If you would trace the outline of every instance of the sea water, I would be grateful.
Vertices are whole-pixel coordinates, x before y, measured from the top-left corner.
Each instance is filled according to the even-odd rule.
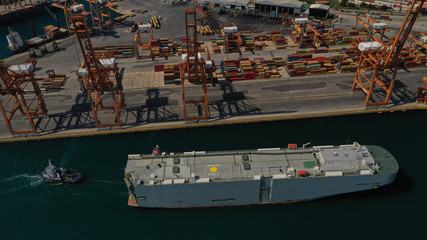
[[[64,139],[6,144],[0,145],[0,239],[73,239],[296,239],[426,239],[425,224],[427,209],[425,202],[427,197],[426,158],[424,138],[425,111],[403,112],[284,121],[278,122],[155,132]],[[309,142],[315,145],[352,143],[354,140],[362,144],[382,145],[395,156],[401,167],[395,182],[388,186],[371,191],[343,195],[303,203],[239,207],[184,209],[146,209],[127,206],[128,195],[126,186],[122,180],[128,154],[149,153],[157,143],[164,152],[180,152],[198,150],[220,150],[283,147],[290,143],[303,144]],[[50,158],[55,165],[77,170],[86,175],[89,179],[81,183],[72,185],[54,185],[43,182],[37,175],[37,171],[46,167]]]

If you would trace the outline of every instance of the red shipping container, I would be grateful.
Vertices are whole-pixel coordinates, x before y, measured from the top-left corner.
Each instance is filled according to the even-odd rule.
[[[155,65],[154,66],[155,72],[159,72],[164,71],[164,65],[162,64],[157,64]]]
[[[244,73],[244,79],[247,80],[255,79],[255,73],[251,72],[249,73]]]

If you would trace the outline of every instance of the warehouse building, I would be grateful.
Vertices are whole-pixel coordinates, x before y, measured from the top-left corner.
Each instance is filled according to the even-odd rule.
[[[299,15],[301,12],[301,8],[303,3],[296,0],[270,0],[266,1],[266,0],[261,1],[239,0],[203,0],[197,2],[202,3],[206,2],[209,3],[213,3],[217,5],[223,5],[227,6],[231,8],[239,8],[244,9],[248,7],[253,7],[261,13],[269,13],[272,11],[276,11],[280,14],[288,13],[289,14],[294,14]]]

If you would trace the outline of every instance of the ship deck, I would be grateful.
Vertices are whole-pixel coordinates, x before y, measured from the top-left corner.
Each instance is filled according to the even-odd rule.
[[[338,147],[330,146],[325,146],[303,149],[275,148],[237,151],[233,152],[211,152],[197,151],[178,154],[147,155],[133,154],[129,155],[126,169],[126,173],[132,182],[145,185],[201,182],[224,181],[235,181],[253,179],[258,179],[262,177],[281,178],[314,177],[351,175],[371,175],[375,173],[375,163],[366,146],[344,145]]]

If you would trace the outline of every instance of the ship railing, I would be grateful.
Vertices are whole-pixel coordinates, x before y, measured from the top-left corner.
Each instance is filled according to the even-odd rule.
[[[208,157],[215,156],[220,156],[239,155],[243,154],[264,155],[276,155],[291,154],[308,153],[312,152],[312,149],[295,149],[291,150],[285,149],[281,149],[280,152],[276,151],[275,152],[261,151],[247,151],[216,153],[210,153],[202,151],[188,152],[185,154],[162,155],[155,158],[162,159],[172,158],[179,157],[193,157],[210,156]],[[135,154],[130,154],[132,155],[128,155],[128,160],[152,159],[153,159],[153,155],[149,154],[145,155]]]

